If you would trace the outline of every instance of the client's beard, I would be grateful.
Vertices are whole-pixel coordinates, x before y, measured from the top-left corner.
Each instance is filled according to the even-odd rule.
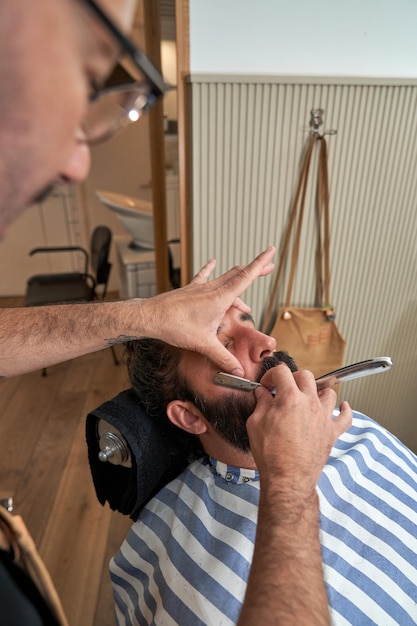
[[[250,452],[249,439],[246,428],[246,423],[249,417],[254,411],[256,404],[256,400],[252,392],[241,391],[237,392],[232,392],[219,400],[209,400],[198,394],[193,394],[193,401],[196,406],[202,413],[207,420],[223,438],[237,448],[245,452]],[[258,383],[263,375],[270,369],[282,362],[286,363],[293,373],[298,369],[293,359],[286,352],[280,351],[274,353],[271,357],[266,357],[262,363],[256,379]]]

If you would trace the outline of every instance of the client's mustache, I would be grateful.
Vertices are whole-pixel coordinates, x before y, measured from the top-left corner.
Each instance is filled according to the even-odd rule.
[[[281,351],[273,352],[273,356],[265,357],[257,376],[256,381],[259,382],[265,373],[270,369],[282,362],[288,366],[292,372],[297,372],[298,368],[294,360],[287,352]]]

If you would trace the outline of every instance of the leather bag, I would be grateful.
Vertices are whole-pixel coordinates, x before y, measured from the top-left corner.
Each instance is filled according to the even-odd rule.
[[[341,335],[336,325],[334,308],[330,303],[330,264],[329,197],[327,159],[327,145],[324,137],[316,134],[311,137],[307,145],[293,204],[291,211],[269,303],[265,315],[262,329],[265,333],[272,326],[272,330],[268,333],[276,339],[278,349],[286,351],[294,358],[299,368],[311,370],[316,377],[339,368],[343,365],[346,342]],[[318,145],[320,149],[318,161],[317,187],[318,230],[317,276],[317,306],[301,308],[290,304],[298,258],[308,178],[314,148]],[[284,306],[280,306],[272,324],[274,305],[276,305],[279,282],[289,252],[290,242],[293,237],[291,262]]]

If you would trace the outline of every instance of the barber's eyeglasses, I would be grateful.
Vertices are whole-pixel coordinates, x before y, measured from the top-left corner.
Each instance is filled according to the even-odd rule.
[[[165,83],[161,74],[143,52],[138,49],[129,38],[124,35],[102,9],[96,4],[95,0],[83,0],[117,41],[122,51],[128,55],[136,70],[143,76],[145,80],[107,87],[98,90],[90,97],[90,106],[83,127],[87,143],[96,144],[113,136],[127,125],[138,120],[140,116],[150,108],[169,88]]]

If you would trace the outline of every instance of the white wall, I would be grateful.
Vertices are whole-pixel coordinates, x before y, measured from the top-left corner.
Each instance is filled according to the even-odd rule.
[[[379,354],[391,354],[396,365],[388,377],[350,383],[341,391],[352,406],[373,416],[417,452],[415,417],[417,394],[415,382],[416,352],[416,264],[415,157],[408,157],[406,142],[415,147],[415,85],[417,74],[417,2],[413,0],[318,0],[314,3],[303,0],[190,0],[192,120],[194,259],[196,269],[208,256],[216,256],[219,272],[236,263],[245,263],[270,242],[271,233],[283,232],[269,217],[277,212],[285,224],[302,146],[306,140],[311,107],[324,107],[324,128],[337,129],[337,135],[329,139],[331,195],[332,255],[332,298],[337,310],[339,328],[348,341],[347,363]],[[311,84],[311,90],[301,87],[293,94],[272,89],[273,76],[354,77],[360,80],[300,80],[301,85]],[[258,282],[243,296],[252,307],[256,319],[260,319],[259,310],[267,302],[268,280]],[[312,282],[304,271],[298,297],[294,292],[294,304],[309,305],[307,291]],[[350,85],[364,85],[363,95],[341,105]],[[393,143],[398,145],[398,156],[385,171],[384,147],[393,158]],[[414,92],[411,105],[401,107],[401,96]],[[389,250],[393,242],[394,223],[400,233],[397,245]],[[398,297],[392,297],[387,278],[391,275]],[[398,88],[379,89],[385,77]],[[285,87],[298,81],[276,79]],[[247,256],[236,256],[235,242]],[[379,258],[388,262],[384,273]],[[411,330],[400,337],[408,322]],[[405,188],[413,189],[407,197],[402,193]],[[395,132],[400,121],[404,133]],[[373,90],[366,87],[378,83],[379,87]],[[373,334],[375,344],[367,343]],[[405,179],[396,187],[401,174]],[[400,159],[403,163],[395,176]]]
[[[305,0],[211,0],[190,0],[190,23],[191,73],[223,73],[358,76],[393,77],[417,77],[417,2],[413,0],[319,0],[313,2]]]

